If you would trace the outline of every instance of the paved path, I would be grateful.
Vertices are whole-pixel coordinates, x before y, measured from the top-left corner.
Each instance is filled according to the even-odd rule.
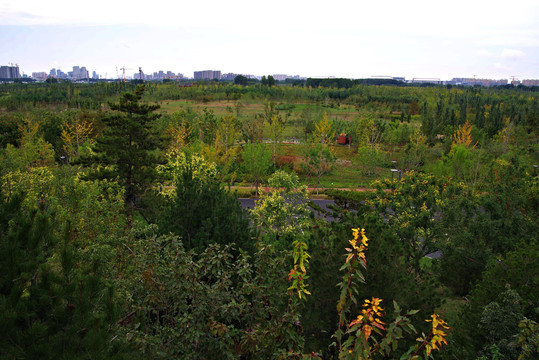
[[[355,191],[360,192],[372,192],[376,190],[371,188],[357,187],[359,188],[318,188],[319,191],[330,190]],[[231,190],[237,189],[248,190],[254,191],[256,187],[252,186],[230,186]],[[317,192],[317,188],[315,187],[308,187],[307,189],[311,195],[313,195]],[[272,188],[261,186],[260,185],[259,190],[262,190],[266,192],[270,192]],[[384,190],[387,191],[391,191],[389,190]],[[227,186],[224,187],[228,188]]]
[[[255,202],[259,200],[258,199],[250,198],[240,198],[238,199],[243,208],[248,209],[254,209],[255,205]],[[332,205],[336,203],[332,200],[331,200],[309,199],[313,202],[313,203],[320,207],[324,210],[328,210],[331,211],[328,207],[328,205]],[[329,221],[331,221],[335,219],[331,217],[326,217],[322,216],[319,212],[316,212],[316,216],[320,218],[324,218]]]

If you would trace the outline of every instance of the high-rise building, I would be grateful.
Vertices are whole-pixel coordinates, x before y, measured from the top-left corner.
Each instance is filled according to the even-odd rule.
[[[221,80],[233,81],[239,74],[233,73],[226,73],[221,75]]]
[[[288,77],[289,79],[289,76],[285,74],[273,74],[273,76],[274,80],[279,81],[285,81]]]
[[[525,79],[523,80],[522,81],[522,85],[527,86],[539,86],[539,80],[535,79]]]
[[[45,72],[33,72],[32,74],[32,78],[38,81],[45,81],[47,78],[47,73]]]
[[[80,78],[80,67],[78,66],[73,66],[72,76],[73,80],[79,80]]]
[[[56,69],[54,68],[52,68],[49,73],[49,76],[54,77],[58,76],[57,75]]]
[[[67,79],[67,74],[63,72],[59,69],[56,70],[56,75],[58,79]]]
[[[80,68],[79,77],[80,81],[81,80],[89,79],[89,73],[87,69],[84,66]]]
[[[221,71],[217,70],[218,71],[210,70],[207,70],[203,71],[195,71],[194,74],[194,80],[213,80],[215,79],[220,80],[221,78]]]
[[[7,80],[17,79],[21,77],[19,71],[19,67],[17,66],[0,66],[0,79],[9,79]]]

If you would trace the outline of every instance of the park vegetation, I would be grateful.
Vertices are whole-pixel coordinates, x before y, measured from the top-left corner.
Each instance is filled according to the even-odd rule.
[[[538,141],[539,97],[535,88],[514,87],[486,88],[476,87],[406,86],[399,82],[337,79],[308,79],[305,83],[281,84],[268,75],[260,84],[241,77],[233,83],[108,83],[78,84],[69,82],[0,84],[0,358],[5,359],[439,359],[531,359],[539,357],[539,210]],[[335,200],[327,210],[309,201],[316,196]],[[243,209],[239,197],[257,197],[255,209]]]

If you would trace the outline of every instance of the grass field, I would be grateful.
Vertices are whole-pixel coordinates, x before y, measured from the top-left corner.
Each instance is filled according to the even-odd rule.
[[[331,171],[323,175],[320,181],[320,188],[349,188],[368,187],[371,182],[377,179],[391,177],[391,172],[385,168],[375,168],[372,174],[367,174],[363,166],[359,162],[354,147],[335,145],[331,147],[337,159]],[[282,117],[288,119],[282,136],[284,140],[303,137],[304,128],[299,119],[306,113],[315,120],[321,119],[325,112],[330,119],[338,119],[346,121],[353,121],[362,111],[352,106],[342,104],[337,107],[328,107],[318,104],[311,104],[303,103],[291,104],[275,103],[276,108]],[[189,109],[196,112],[202,113],[204,109],[211,109],[217,116],[221,116],[231,111],[242,119],[254,117],[258,113],[264,113],[264,103],[252,101],[213,101],[205,103],[181,100],[159,102],[161,113],[168,114]],[[286,163],[284,167],[297,172],[302,182],[310,187],[316,187],[316,179],[309,176],[301,171],[301,165],[303,154],[303,145],[285,144],[278,145],[278,157]],[[241,179],[237,179],[245,185],[250,185]]]
[[[229,101],[213,101],[205,103],[185,100],[166,100],[158,103],[161,107],[160,112],[168,114],[188,109],[201,113],[204,108],[213,110],[216,115],[220,116],[231,110],[235,113],[239,110],[240,117],[247,116],[252,116],[258,113],[264,113],[264,103],[259,102]],[[307,104],[305,103],[291,104],[276,103],[277,110],[285,117],[288,111],[290,118],[298,117],[306,108],[315,113],[323,114],[325,111],[330,118],[336,118],[346,120],[352,120],[358,115],[358,111],[353,106],[345,105],[338,107],[327,107],[317,104]],[[290,107],[290,109],[284,110],[278,110],[279,105],[286,105],[283,107]]]

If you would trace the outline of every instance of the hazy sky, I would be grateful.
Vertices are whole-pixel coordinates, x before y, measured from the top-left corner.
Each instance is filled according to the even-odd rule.
[[[522,79],[539,78],[539,0],[454,0],[450,1],[422,0],[335,0],[331,1],[277,0],[260,2],[255,0],[211,0],[141,1],[95,0],[87,2],[56,0],[0,0],[0,64],[17,63],[25,74],[59,68],[66,72],[78,65],[110,77],[116,77],[116,68],[126,67],[131,76],[141,66],[145,73],[168,70],[190,76],[197,70],[214,70],[255,75],[282,74],[309,76],[366,77],[377,75],[450,79],[454,77],[505,78],[516,76]]]

